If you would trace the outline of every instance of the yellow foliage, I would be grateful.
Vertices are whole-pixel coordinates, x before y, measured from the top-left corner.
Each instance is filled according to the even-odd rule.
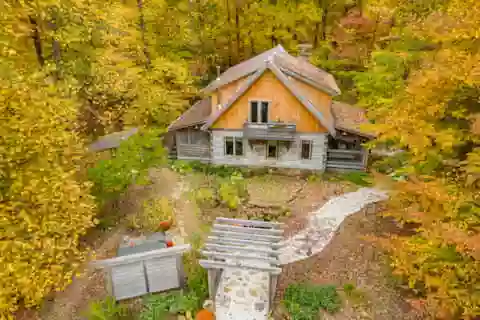
[[[85,153],[82,141],[72,129],[76,116],[77,107],[71,100],[66,98],[60,87],[55,88],[43,82],[42,77],[33,77],[22,82],[0,80],[1,95],[0,100],[0,227],[2,234],[0,246],[0,315],[4,316],[15,309],[19,301],[23,301],[26,306],[36,306],[53,290],[62,289],[68,282],[79,263],[85,258],[84,254],[78,250],[79,238],[92,226],[95,209],[93,200],[89,193],[90,183],[80,180],[79,171],[80,161]]]

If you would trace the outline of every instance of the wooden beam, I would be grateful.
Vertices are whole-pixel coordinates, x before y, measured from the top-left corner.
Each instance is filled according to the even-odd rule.
[[[126,264],[133,262],[138,262],[143,260],[147,260],[156,258],[174,256],[183,254],[191,249],[190,243],[185,245],[176,246],[169,248],[164,248],[130,255],[122,256],[104,260],[93,261],[89,264],[95,268],[102,268],[115,266],[119,265]]]
[[[271,222],[255,220],[233,219],[231,218],[217,217],[215,222],[234,224],[246,226],[258,227],[262,227],[276,229],[282,228],[284,225],[283,223],[275,222]]]
[[[212,230],[212,234],[217,236],[221,236],[234,239],[255,240],[270,242],[274,243],[283,240],[282,236],[263,235],[253,234],[249,234],[237,232],[216,230]]]
[[[208,285],[209,297],[213,302],[215,305],[215,300],[216,290],[215,286],[216,282],[216,277],[217,275],[216,270],[212,269],[209,269],[208,272]]]
[[[282,270],[281,268],[273,267],[254,266],[250,265],[243,265],[239,263],[232,263],[222,262],[207,260],[199,260],[199,264],[203,267],[207,269],[227,269],[225,268],[234,269],[241,269],[254,270],[264,272],[268,272],[272,274],[280,274]]]
[[[264,241],[251,240],[235,239],[230,239],[222,237],[210,236],[208,236],[207,240],[211,243],[215,244],[232,245],[239,246],[237,245],[263,246],[272,247],[270,248],[275,249],[281,247],[281,244],[277,243],[273,243]]]
[[[275,236],[276,235],[283,235],[283,230],[275,229],[266,229],[253,227],[243,226],[224,225],[220,224],[214,224],[213,226],[213,230],[226,231],[231,231],[235,232],[253,234],[270,236],[271,235]]]
[[[278,256],[279,252],[269,249],[256,247],[246,246],[239,246],[225,245],[206,243],[205,248],[212,250],[224,250],[230,252],[235,251],[248,252],[253,253],[251,252],[258,253],[267,254],[273,256]]]
[[[278,275],[271,275],[269,281],[269,290],[270,294],[269,298],[270,308],[274,305],[273,304],[276,292],[278,279]]]
[[[206,257],[216,259],[214,258],[227,259],[252,260],[256,261],[267,262],[273,265],[280,265],[280,264],[279,260],[275,258],[271,258],[267,256],[257,255],[252,254],[248,255],[249,254],[229,253],[222,252],[208,251],[204,251],[204,250],[200,252]]]

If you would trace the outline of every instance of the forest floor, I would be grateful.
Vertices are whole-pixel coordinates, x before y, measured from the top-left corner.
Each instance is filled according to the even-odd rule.
[[[203,174],[192,174],[182,176],[167,169],[156,169],[151,172],[152,185],[132,188],[120,204],[117,219],[110,227],[94,231],[89,235],[87,240],[96,253],[97,259],[112,257],[123,235],[128,234],[125,217],[140,210],[142,202],[150,198],[168,197],[173,200],[177,226],[173,232],[177,243],[199,231],[203,231],[203,226],[219,216],[246,218],[261,215],[287,223],[285,233],[287,238],[297,233],[306,226],[309,215],[329,199],[349,191],[353,191],[358,188],[352,184],[324,179],[316,179],[310,180],[294,176],[266,175],[247,178],[248,201],[237,210],[232,211],[221,206],[200,208],[192,203],[191,190],[195,190],[206,183]],[[361,238],[366,235],[377,235],[391,227],[373,213],[368,215],[360,212],[349,216],[342,224],[331,241],[322,252],[306,259],[283,266],[283,272],[280,278],[276,296],[275,319],[286,319],[280,302],[285,289],[289,284],[307,281],[317,284],[332,284],[340,288],[347,283],[353,284],[363,294],[361,299],[351,299],[344,296],[342,310],[332,315],[324,315],[323,319],[421,319],[394,287],[386,259],[383,253],[373,245]],[[74,279],[66,290],[53,294],[38,312],[23,312],[16,319],[69,320],[81,320],[90,302],[104,299],[106,294],[102,272],[86,269],[82,276]],[[281,212],[289,212],[275,218],[278,211],[271,208],[282,208]]]

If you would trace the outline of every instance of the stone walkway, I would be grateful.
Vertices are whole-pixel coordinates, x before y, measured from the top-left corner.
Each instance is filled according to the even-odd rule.
[[[373,188],[362,188],[354,192],[347,193],[331,199],[323,206],[312,213],[306,228],[291,238],[282,241],[280,251],[279,257],[281,264],[287,264],[302,260],[307,258],[322,251],[325,246],[329,243],[339,226],[348,216],[357,212],[368,205],[383,200],[387,199],[387,193]]]
[[[387,193],[371,188],[362,188],[355,192],[347,193],[341,196],[330,199],[325,205],[312,213],[307,228],[298,234],[289,239],[284,240],[280,249],[280,264],[287,264],[302,260],[321,251],[331,240],[335,232],[346,217],[360,210],[369,204],[383,200],[387,198]],[[268,320],[268,273],[249,270],[233,270],[225,269],[220,280],[216,298],[216,320]]]

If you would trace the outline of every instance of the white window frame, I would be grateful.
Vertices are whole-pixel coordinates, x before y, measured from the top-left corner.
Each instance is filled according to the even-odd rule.
[[[300,142],[300,159],[303,160],[311,160],[312,158],[313,145],[313,141],[312,140],[302,139]],[[307,143],[309,146],[309,156],[308,158],[304,158],[303,155],[303,147],[304,143]]]
[[[229,157],[239,157],[244,156],[245,152],[245,148],[243,140],[243,137],[229,136],[225,136],[224,139],[224,156]],[[227,139],[231,139],[233,143],[233,154],[227,154],[227,146],[226,148]],[[241,141],[242,147],[242,153],[241,155],[237,155],[236,144],[237,141]]]
[[[180,143],[178,144],[187,145],[198,145],[198,143],[193,143],[193,136],[198,133],[194,130],[190,128],[187,128],[186,131],[183,132],[187,133],[185,135],[187,142],[185,143]]]
[[[248,120],[250,123],[254,123],[258,124],[267,123],[269,122],[270,112],[271,101],[270,100],[258,99],[252,99],[250,100],[249,101],[249,107]],[[267,122],[261,122],[261,107],[262,103],[267,103]],[[252,122],[252,117],[251,119],[252,111],[252,102],[256,102],[257,104],[257,122]]]

